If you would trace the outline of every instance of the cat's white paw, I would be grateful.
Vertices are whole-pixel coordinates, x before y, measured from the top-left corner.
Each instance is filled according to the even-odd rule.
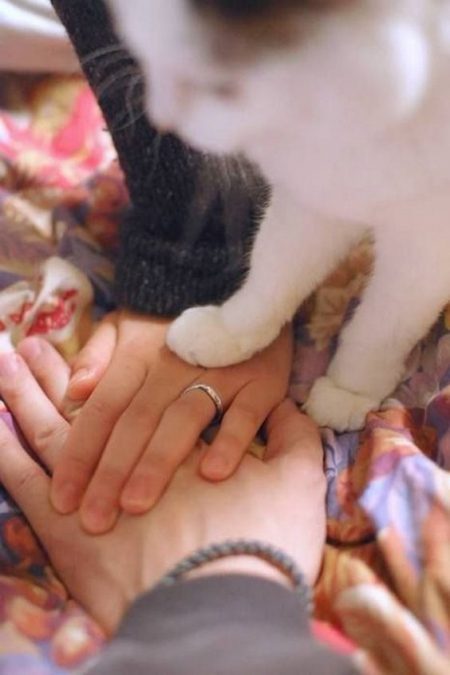
[[[326,426],[340,432],[361,429],[364,425],[366,416],[369,412],[377,409],[380,401],[358,394],[351,392],[336,385],[330,377],[320,377],[313,386],[305,406],[306,412],[321,426]]]
[[[241,362],[251,357],[258,349],[258,345],[255,346],[241,336],[232,334],[223,323],[221,308],[215,306],[194,307],[185,311],[169,328],[166,339],[168,347],[186,361],[194,365],[200,365],[204,367],[222,367]]]

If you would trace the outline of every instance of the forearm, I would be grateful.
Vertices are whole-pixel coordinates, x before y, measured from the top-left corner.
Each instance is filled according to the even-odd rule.
[[[265,675],[290,675],[305,673],[342,675],[354,672],[350,662],[320,647],[310,636],[306,609],[296,594],[277,583],[245,575],[229,575],[205,577],[157,590],[141,597],[128,613],[117,635],[98,662],[87,671],[89,675],[121,675],[127,671],[134,674],[187,673],[209,675],[213,672],[231,675]]]
[[[137,65],[126,51],[111,51],[119,42],[112,28],[106,9],[101,0],[51,0],[65,26],[81,61],[86,75],[97,97],[115,144],[131,197],[131,207],[121,232],[121,244],[117,270],[117,299],[120,305],[139,311],[168,315],[176,314],[191,305],[221,302],[239,286],[245,274],[245,263],[252,241],[252,236],[267,200],[267,189],[262,180],[243,160],[220,160],[192,151],[171,135],[159,136],[143,114],[133,122],[134,112],[127,113],[128,104],[142,93],[142,86],[135,77]],[[135,82],[135,89],[130,89],[130,81]]]

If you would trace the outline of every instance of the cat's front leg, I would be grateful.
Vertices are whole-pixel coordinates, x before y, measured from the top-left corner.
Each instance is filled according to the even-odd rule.
[[[283,191],[274,189],[272,202],[262,223],[253,248],[249,273],[241,289],[221,306],[195,307],[184,312],[172,325],[168,332],[167,345],[182,358],[190,363],[207,367],[225,366],[244,361],[267,346],[276,338],[284,324],[290,320],[299,305],[334,266],[346,250],[355,236],[354,228],[344,225],[340,231],[335,222],[328,221],[301,209],[296,201]]]
[[[315,382],[305,408],[321,426],[329,426],[338,431],[362,428],[368,411],[377,409],[382,400],[392,392],[401,379],[405,361],[411,349],[427,332],[450,297],[450,266],[447,261],[450,248],[450,230],[447,225],[433,228],[431,222],[417,229],[385,230],[377,243],[377,255],[374,273],[355,315],[343,331],[338,349],[326,376]]]

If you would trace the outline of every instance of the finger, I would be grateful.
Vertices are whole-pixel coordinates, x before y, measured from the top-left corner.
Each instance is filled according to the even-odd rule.
[[[198,441],[200,435],[211,421],[216,413],[215,405],[201,392],[195,391],[183,396],[178,397],[166,410],[157,429],[143,455],[136,466],[122,493],[120,502],[122,509],[131,514],[145,513],[156,503],[179,466],[192,451]]]
[[[44,471],[28,454],[22,447],[17,438],[8,428],[4,422],[0,419],[0,481],[24,513],[33,528],[39,537],[48,528],[54,515],[48,501],[49,480]]]
[[[66,514],[75,511],[79,506],[84,492],[95,470],[102,452],[106,446],[112,429],[123,412],[129,405],[135,394],[142,386],[146,373],[141,361],[129,353],[124,360],[123,355],[118,354],[98,386],[74,421],[70,434],[54,473],[51,491],[51,498],[54,508],[61,513]],[[121,447],[121,453],[128,449],[128,444]]]
[[[72,373],[67,392],[68,399],[75,401],[85,400],[90,396],[105,373],[111,361],[116,346],[117,336],[117,329],[115,319],[115,315],[110,315],[103,320],[87,343],[77,356],[72,363]]]
[[[117,422],[109,441],[83,499],[80,513],[83,526],[89,533],[101,533],[111,528],[119,512],[119,498],[123,487],[159,426],[162,418],[166,417],[181,389],[187,386],[198,373],[198,369],[180,367],[176,361],[165,367],[163,380],[158,381],[153,373],[147,378],[146,382]],[[194,434],[184,436],[177,421],[169,414],[170,419],[162,424],[165,430],[169,424],[176,437],[173,447],[175,455],[180,456],[185,452],[183,448],[188,444],[191,449],[201,431],[196,427]],[[156,448],[160,445],[159,436],[157,431]],[[172,461],[176,466],[176,461],[174,457]],[[206,418],[204,426],[209,422]]]
[[[0,392],[9,409],[16,419],[24,435],[31,447],[49,470],[53,470],[58,456],[68,433],[68,427],[67,423],[44,393],[19,354],[10,353],[8,354],[0,354]]]
[[[319,429],[310,417],[300,412],[292,400],[286,399],[272,412],[267,421],[266,426],[268,441],[268,446],[265,461],[276,461],[288,458],[293,461],[300,460],[305,466],[309,464],[313,466],[323,466],[323,448]]]
[[[136,466],[121,495],[121,508],[130,513],[145,513],[157,502],[177,468],[193,450],[202,433],[217,413],[215,404],[204,390],[190,390],[189,392],[177,397],[166,411],[144,454]],[[227,371],[219,370],[209,371],[207,375],[203,374],[191,384],[203,384],[212,388],[219,396],[225,408],[231,403],[236,394],[246,383],[238,369],[227,369]],[[250,413],[247,417],[247,424],[241,435],[237,440],[235,453],[241,458],[255,434],[259,425],[265,417],[268,409],[260,396],[261,414],[255,413],[254,421],[250,423]],[[242,410],[241,421],[247,415]],[[247,405],[243,396],[242,408]]]
[[[210,480],[224,480],[233,474],[252,442],[270,410],[272,404],[271,393],[258,382],[250,382],[236,395],[224,417],[217,435],[201,464],[201,475]]]
[[[35,337],[31,337],[23,340],[19,345],[17,350],[27,364],[32,373],[47,396],[57,409],[60,409],[67,389],[70,373],[69,367],[57,350],[44,339]]]

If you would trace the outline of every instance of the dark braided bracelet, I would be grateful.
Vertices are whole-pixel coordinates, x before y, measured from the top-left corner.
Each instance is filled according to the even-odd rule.
[[[161,579],[158,586],[171,586],[188,573],[208,563],[227,557],[244,555],[260,558],[279,570],[291,581],[294,589],[302,599],[309,613],[311,613],[313,604],[311,590],[305,579],[304,575],[298,567],[293,559],[278,548],[256,540],[228,540],[222,543],[215,544],[199,549],[183,559]]]

